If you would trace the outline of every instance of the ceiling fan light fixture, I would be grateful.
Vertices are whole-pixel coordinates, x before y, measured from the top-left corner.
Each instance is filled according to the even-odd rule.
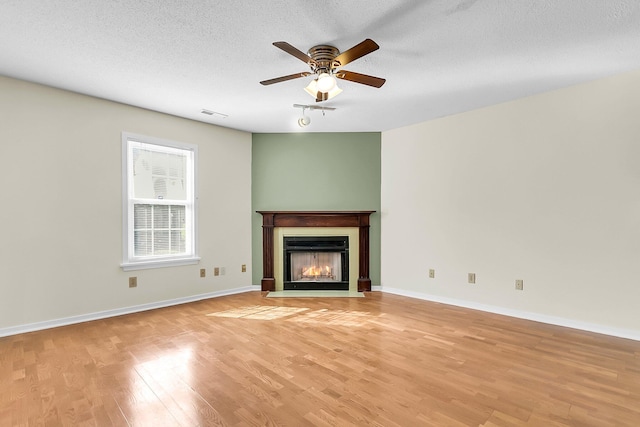
[[[305,91],[315,99],[318,99],[318,93],[327,93],[326,100],[330,99],[336,96],[343,91],[336,85],[334,79],[334,85],[332,89],[326,92],[319,89],[318,78],[311,81],[307,87],[305,87]],[[334,77],[328,76],[332,79]]]
[[[304,90],[310,95],[315,98],[318,92],[317,85],[317,79],[313,79],[305,88]]]
[[[320,92],[328,93],[335,88],[337,84],[335,78],[327,73],[321,73],[317,79],[317,87]]]

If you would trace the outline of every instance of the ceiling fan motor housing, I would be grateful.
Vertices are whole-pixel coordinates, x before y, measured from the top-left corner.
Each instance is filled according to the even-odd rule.
[[[310,66],[313,73],[318,74],[324,72],[330,74],[333,69],[341,64],[334,64],[333,60],[341,53],[336,47],[328,45],[318,45],[309,49],[308,54],[315,62],[310,62]]]

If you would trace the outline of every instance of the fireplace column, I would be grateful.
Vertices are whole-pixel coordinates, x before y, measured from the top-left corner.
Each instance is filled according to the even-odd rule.
[[[275,291],[274,262],[274,214],[268,215],[263,214],[263,277],[261,281],[261,291]]]
[[[357,284],[357,288],[358,292],[371,291],[371,282],[369,268],[370,257],[369,256],[369,231],[370,227],[369,222],[369,216],[364,217],[360,217],[359,232],[360,251],[359,262],[359,276]]]

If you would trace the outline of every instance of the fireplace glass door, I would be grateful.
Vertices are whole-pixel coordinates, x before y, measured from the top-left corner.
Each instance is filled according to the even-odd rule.
[[[335,281],[342,281],[341,257],[339,252],[296,252],[291,254],[291,281],[295,282],[316,281],[328,282]]]
[[[302,236],[288,237],[284,236],[284,290],[300,289],[311,290],[349,290],[348,275],[348,236],[312,236],[306,237]]]

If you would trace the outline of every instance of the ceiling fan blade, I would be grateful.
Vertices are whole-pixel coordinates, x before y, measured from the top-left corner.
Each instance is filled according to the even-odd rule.
[[[341,70],[335,73],[335,77],[342,79],[374,87],[379,88],[386,82],[386,79],[344,70]]]
[[[286,42],[282,41],[274,42],[273,45],[277,47],[295,57],[299,59],[309,65],[316,64],[316,61],[308,55]]]
[[[313,73],[307,72],[299,72],[301,73],[297,73],[272,79],[261,81],[260,84],[265,85],[270,85],[272,84],[290,80],[311,75]]]
[[[376,50],[379,49],[379,45],[370,39],[367,39],[355,46],[340,54],[335,58],[334,58],[332,67],[337,68],[345,65],[351,62]]]

